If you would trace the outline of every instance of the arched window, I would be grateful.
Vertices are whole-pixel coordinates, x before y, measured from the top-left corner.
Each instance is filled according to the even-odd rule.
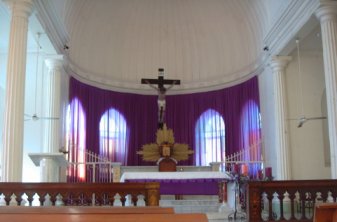
[[[241,147],[245,150],[244,155],[244,159],[247,161],[261,161],[261,151],[262,147],[261,138],[261,117],[258,106],[255,101],[249,100],[243,108],[241,116]],[[250,170],[249,168],[250,174],[256,175],[258,169],[262,168],[261,164],[250,164]]]
[[[208,165],[212,162],[219,162],[223,160],[225,156],[225,126],[223,118],[218,112],[212,109],[209,109],[202,114],[198,120],[196,124],[195,134],[196,136],[196,165]]]
[[[115,109],[111,108],[103,114],[101,118],[99,127],[100,133],[100,154],[108,158],[109,160],[117,162],[121,162],[122,164],[126,164],[127,150],[127,128],[125,119],[122,114]]]
[[[85,128],[86,130],[85,114],[82,105],[76,97],[68,106],[67,110],[66,123],[66,148],[69,152],[69,161],[73,163],[79,163],[81,164],[76,164],[69,168],[69,176],[68,181],[85,181],[86,176],[85,167],[85,150],[86,133]]]

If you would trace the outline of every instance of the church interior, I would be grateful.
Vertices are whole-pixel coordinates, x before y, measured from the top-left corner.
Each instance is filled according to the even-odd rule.
[[[307,0],[303,1],[283,0],[98,0],[2,0],[0,7],[0,181],[30,183],[53,182],[85,182],[126,180],[127,172],[180,171],[189,176],[196,173],[196,178],[212,175],[204,171],[219,171],[225,177],[241,170],[251,180],[332,180],[337,178],[337,108],[336,104],[337,88],[337,0]],[[96,171],[87,169],[88,164],[96,161],[108,163],[121,172],[110,174],[110,170],[99,165]],[[42,162],[46,153],[70,167],[66,169],[56,167],[53,162]],[[167,169],[157,165],[166,163],[170,164]]]

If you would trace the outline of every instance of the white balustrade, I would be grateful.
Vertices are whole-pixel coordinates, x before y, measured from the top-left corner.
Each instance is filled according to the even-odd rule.
[[[90,151],[86,151],[85,156],[85,161],[83,162],[70,162],[69,164],[70,172],[78,172],[81,168],[85,170],[86,174],[86,182],[119,182],[120,174],[120,169],[121,163],[117,162],[113,162],[111,161],[106,157],[102,155],[95,154],[94,152]],[[73,176],[72,180],[72,182],[76,182],[78,178],[74,177]]]

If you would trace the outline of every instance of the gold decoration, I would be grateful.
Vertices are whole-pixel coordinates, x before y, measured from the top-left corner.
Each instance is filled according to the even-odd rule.
[[[138,151],[137,154],[142,155],[143,155],[143,160],[148,161],[156,161],[161,157],[160,154],[158,144],[153,143],[151,144],[147,144],[142,146],[142,151]]]
[[[193,154],[194,152],[193,150],[189,150],[189,148],[187,144],[181,144],[177,143],[173,145],[173,153],[172,157],[178,161],[183,160],[187,160],[189,155]]]
[[[187,160],[189,155],[194,154],[193,150],[189,150],[189,148],[187,144],[185,144],[175,143],[173,131],[172,129],[167,129],[166,124],[164,124],[163,129],[158,129],[156,135],[156,142],[158,143],[154,143],[146,144],[142,146],[142,150],[137,152],[137,154],[142,155],[144,161],[151,161],[155,162],[159,160],[160,158],[165,157],[169,157],[175,159],[176,161]]]
[[[174,144],[175,141],[174,138],[173,130],[171,129],[167,129],[166,123],[165,125],[164,123],[163,129],[158,129],[156,135],[157,139],[156,140],[157,144],[164,144],[162,143]]]

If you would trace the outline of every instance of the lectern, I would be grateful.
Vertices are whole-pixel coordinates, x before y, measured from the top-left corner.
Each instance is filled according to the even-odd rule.
[[[62,182],[60,178],[62,173],[60,169],[64,169],[68,166],[68,162],[65,157],[63,153],[30,153],[29,156],[32,160],[36,166],[40,166],[41,182]]]

